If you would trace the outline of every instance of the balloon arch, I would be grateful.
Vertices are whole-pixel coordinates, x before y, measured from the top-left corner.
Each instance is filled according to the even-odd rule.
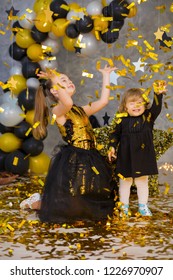
[[[135,16],[137,11],[136,6],[123,0],[113,0],[91,1],[85,8],[74,2],[70,4],[62,0],[36,0],[32,10],[28,9],[21,11],[17,11],[17,17],[13,15],[11,9],[8,18],[13,24],[12,30],[15,40],[9,47],[9,55],[20,64],[11,68],[10,75],[11,75],[6,83],[0,83],[4,93],[0,97],[0,162],[0,171],[4,170],[16,174],[23,175],[29,170],[34,173],[43,173],[47,172],[50,160],[49,156],[43,152],[43,140],[36,140],[32,135],[32,130],[35,125],[33,121],[34,115],[34,103],[36,91],[40,83],[37,77],[38,71],[48,68],[57,68],[57,63],[56,56],[60,49],[60,42],[67,51],[89,56],[96,52],[101,41],[107,44],[112,44],[118,39],[120,30],[124,24],[125,18]]]

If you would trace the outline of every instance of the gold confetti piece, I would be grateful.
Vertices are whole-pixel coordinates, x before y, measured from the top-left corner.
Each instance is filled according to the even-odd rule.
[[[32,128],[30,128],[26,131],[25,136],[28,136],[32,130]]]
[[[56,120],[56,114],[53,114],[51,121],[50,125],[51,124],[52,125],[54,125],[54,124]]]
[[[123,180],[127,180],[126,179],[122,174],[118,173],[118,177]]]
[[[87,70],[83,70],[82,72],[82,76],[90,78],[93,78],[93,74],[87,72]]]
[[[113,67],[114,65],[113,61],[112,60],[112,59],[105,57],[101,57],[101,59],[107,61],[110,66]]]
[[[69,9],[71,8],[67,5],[63,4],[59,7],[67,11],[71,10]]]
[[[129,114],[125,112],[123,113],[118,113],[116,114],[116,118],[118,118],[127,117],[128,115]]]
[[[97,90],[95,90],[95,95],[98,100],[99,97],[99,91]]]
[[[26,220],[22,220],[20,224],[18,226],[19,230],[26,222]]]
[[[38,183],[42,186],[44,186],[44,182],[40,179],[39,178]]]
[[[165,186],[164,195],[167,195],[169,193],[170,189],[170,185],[166,182],[165,181],[164,186]]]
[[[149,50],[155,50],[155,48],[150,45],[147,40],[145,40],[143,41],[146,46]]]
[[[148,94],[143,93],[145,94],[142,94],[143,99],[148,103],[150,102],[150,100],[147,95]]]
[[[14,228],[9,224],[6,225],[6,226],[10,231],[14,231]]]
[[[99,172],[94,165],[93,167],[92,165],[92,169],[98,176]]]
[[[113,17],[101,17],[101,21],[113,21]]]
[[[136,40],[127,40],[126,47],[125,45],[126,48],[133,47],[138,45],[138,41]]]
[[[37,123],[36,121],[33,125],[33,128],[37,128],[40,124],[39,120]]]
[[[0,29],[0,34],[3,35],[7,34],[5,33],[7,32],[5,32],[1,30]]]
[[[170,12],[172,12],[173,14],[173,2],[170,7]]]
[[[13,165],[16,166],[18,165],[19,158],[18,157],[14,157],[13,161]]]
[[[4,111],[4,110],[1,106],[0,108],[0,113],[3,113]]]
[[[160,5],[162,6],[156,6],[155,8],[156,10],[160,10],[161,12],[165,11],[166,7],[165,5]]]
[[[98,61],[96,63],[96,68],[98,71],[101,67],[101,63],[102,62]]]

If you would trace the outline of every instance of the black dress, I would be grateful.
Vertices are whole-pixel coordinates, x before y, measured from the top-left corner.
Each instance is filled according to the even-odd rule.
[[[116,148],[118,147],[117,153],[116,172],[121,178],[121,174],[124,177],[130,177],[134,178],[146,175],[151,175],[158,174],[158,170],[157,165],[156,158],[153,141],[153,131],[154,122],[161,111],[162,103],[162,94],[158,95],[154,95],[153,103],[150,109],[146,109],[144,113],[140,116],[135,117],[131,116],[123,117],[117,125],[110,135],[110,146]]]
[[[58,126],[63,138],[68,143],[55,156],[52,160],[46,180],[39,215],[40,220],[44,222],[51,222],[56,223],[69,222],[77,220],[98,220],[107,218],[107,216],[113,214],[114,201],[111,169],[103,156],[98,152],[92,127],[87,116],[82,108],[75,105],[73,105],[72,109],[66,114],[67,120],[63,126],[59,125]]]

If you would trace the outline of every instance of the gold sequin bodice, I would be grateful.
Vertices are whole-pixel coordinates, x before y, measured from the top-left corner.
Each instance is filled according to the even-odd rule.
[[[64,125],[62,125],[58,124],[58,127],[63,138],[68,144],[76,147],[81,148],[88,150],[95,148],[96,144],[96,142],[92,126],[91,125],[88,117],[82,108],[75,105],[74,104],[72,108],[66,115],[67,120]]]

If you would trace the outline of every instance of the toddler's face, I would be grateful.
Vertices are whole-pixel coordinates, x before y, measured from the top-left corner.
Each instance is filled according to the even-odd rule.
[[[126,105],[126,109],[127,113],[131,116],[139,116],[143,114],[145,110],[145,103],[143,98],[140,97],[135,99],[128,98],[130,99],[127,99]]]

